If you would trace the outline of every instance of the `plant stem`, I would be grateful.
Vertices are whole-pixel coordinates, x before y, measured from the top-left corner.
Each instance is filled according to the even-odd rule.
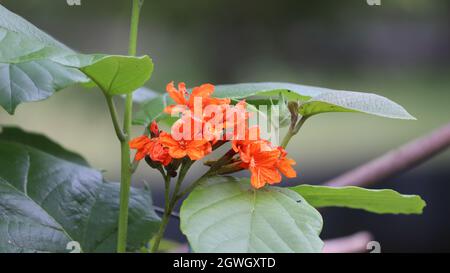
[[[129,196],[131,184],[131,173],[129,157],[130,157],[130,152],[128,142],[124,141],[121,144],[121,174],[120,197],[119,224],[118,225],[118,235],[117,252],[121,253],[126,252],[127,236],[128,218]]]
[[[178,193],[180,189],[186,175],[189,169],[193,165],[194,161],[188,159],[187,161],[183,162],[182,166],[181,166],[176,185],[171,199],[169,201],[169,195],[170,187],[166,181],[165,194],[165,210],[162,218],[160,227],[157,234],[155,236],[151,250],[152,253],[154,253],[158,250],[161,240],[163,237],[169,221],[173,210],[178,200]]]
[[[180,200],[182,197],[190,193],[204,178],[217,174],[218,169],[219,169],[223,166],[229,163],[229,162],[233,157],[236,153],[233,149],[231,149],[226,153],[213,164],[208,171],[204,173],[204,174],[185,189],[176,196],[176,201]]]
[[[125,138],[121,142],[121,176],[120,199],[120,205],[118,229],[118,233],[117,252],[121,253],[126,251],[127,239],[128,218],[129,196],[131,184],[131,175],[132,173],[130,161],[130,149],[128,144],[130,137],[131,130],[132,110],[133,103],[132,98],[132,93],[126,94],[123,131]],[[143,1],[139,0],[133,0],[132,5],[132,10],[128,53],[132,56],[136,55],[137,40],[138,28],[140,9]]]
[[[176,199],[179,200],[184,196],[188,194],[196,187],[197,187],[200,182],[205,178],[209,176],[214,175],[214,174],[215,173],[210,170],[208,171],[195,181],[184,190],[181,192],[177,194]]]
[[[125,140],[125,135],[122,130],[119,124],[119,121],[116,109],[112,96],[105,94],[105,96],[109,110],[113,124],[117,137],[121,142]]]
[[[286,148],[292,137],[296,135],[299,131],[300,129],[306,121],[307,119],[307,117],[303,116],[297,124],[294,125],[296,126],[290,126],[288,131],[283,140],[281,144],[281,147]]]
[[[165,181],[165,207],[163,215],[159,229],[156,235],[155,236],[151,250],[153,253],[157,251],[159,247],[160,242],[163,236],[172,212],[170,209],[170,202],[169,198],[170,194],[170,177],[171,176],[167,175],[164,177]]]
[[[140,10],[142,5],[144,1],[142,0],[133,0],[132,5],[132,10],[131,21],[129,39],[129,44],[128,53],[131,57],[136,55],[137,47],[137,42],[138,30],[139,20]]]

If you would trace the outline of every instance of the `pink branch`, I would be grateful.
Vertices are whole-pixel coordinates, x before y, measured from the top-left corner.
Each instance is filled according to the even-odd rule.
[[[345,186],[366,186],[378,182],[407,170],[411,169],[423,162],[442,152],[450,146],[450,123],[437,130],[419,139],[413,141],[397,149],[391,151],[382,156],[371,161],[355,169],[341,175],[325,183],[326,185],[338,187]]]
[[[367,252],[368,243],[372,240],[372,235],[368,232],[359,232],[349,236],[328,240],[325,241],[325,245],[323,251],[325,253],[356,253]]]

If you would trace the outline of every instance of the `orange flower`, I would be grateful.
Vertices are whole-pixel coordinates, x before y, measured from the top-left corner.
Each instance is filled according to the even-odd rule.
[[[182,139],[178,140],[173,139],[171,135],[167,133],[162,132],[160,136],[160,141],[163,146],[168,148],[169,155],[174,158],[182,158],[188,155],[191,160],[198,160],[202,158],[208,154],[212,151],[211,143],[206,140],[186,140]]]
[[[284,148],[280,147],[278,147],[278,149],[280,152],[280,158],[277,163],[277,167],[283,174],[284,175],[289,178],[295,178],[296,176],[296,172],[292,167],[292,165],[295,165],[296,163],[293,159],[287,158],[287,153]]]
[[[198,87],[194,87],[189,97],[184,82],[178,83],[178,89],[175,88],[173,80],[167,85],[166,90],[171,98],[175,101],[176,105],[168,105],[163,111],[170,114],[175,112],[176,113],[183,112],[188,109],[194,110],[195,101],[196,97],[201,99],[202,109],[209,105],[215,105],[230,104],[230,99],[226,98],[212,98],[211,96],[214,91],[214,85],[210,84],[203,84]]]
[[[134,159],[137,161],[141,160],[146,156],[148,155],[150,149],[151,143],[151,139],[144,135],[133,139],[129,142],[129,147],[132,149],[137,149],[137,151]]]
[[[246,106],[246,102],[245,100],[241,100],[234,106],[227,105],[225,109],[224,110],[225,115],[224,116],[224,127],[227,128],[234,128],[235,132],[237,132],[237,130],[236,126],[242,125],[247,123],[248,118],[249,120],[250,113],[247,111]]]
[[[162,145],[159,138],[153,138],[154,145],[150,151],[150,157],[153,161],[160,162],[165,166],[166,166],[171,163],[172,159],[167,148]]]
[[[213,94],[215,88],[214,85],[210,84],[202,84],[202,85],[198,87],[194,87],[189,99],[189,105],[188,103],[189,108],[193,109],[195,101],[193,100],[196,98],[202,98],[202,100],[203,108],[209,105],[213,105],[230,104],[230,99],[226,98],[214,98],[210,96]]]
[[[130,141],[129,145],[131,149],[136,149],[137,151],[134,159],[137,161],[141,160],[147,156],[149,156],[153,161],[162,163],[165,167],[172,161],[172,157],[170,157],[169,153],[167,148],[163,147],[158,138],[149,138],[146,136],[140,136]]]
[[[261,148],[262,143],[258,142],[255,142],[247,146],[248,153],[242,152],[240,154],[243,162],[242,166],[249,169],[251,173],[251,184],[254,188],[258,189],[268,184],[272,184],[281,182],[281,176],[276,167],[277,162],[279,158],[279,150],[273,150],[263,151]]]
[[[247,111],[245,99],[234,105],[230,105],[230,99],[212,97],[215,87],[211,84],[204,84],[194,88],[189,96],[185,83],[179,83],[176,89],[174,82],[170,82],[165,89],[176,104],[167,107],[163,110],[168,113],[181,113],[180,117],[171,128],[171,132],[167,133],[159,130],[157,123],[153,121],[149,128],[151,137],[141,136],[129,141],[130,148],[137,150],[134,160],[140,160],[148,156],[155,162],[159,162],[166,166],[171,162],[173,158],[179,159],[188,157],[192,160],[199,160],[212,152],[213,145],[223,137],[221,144],[231,140],[232,151],[225,157],[225,166],[232,166],[232,171],[237,171],[244,167],[251,172],[251,185],[258,190],[268,184],[280,183],[283,175],[290,178],[296,177],[296,172],[292,166],[295,165],[295,161],[287,157],[287,152],[281,147],[276,147],[267,140],[261,139],[259,126],[248,127],[248,120],[251,113]]]
[[[243,150],[240,149],[243,148],[247,147],[252,143],[258,140],[262,140],[260,138],[260,128],[257,126],[252,126],[252,127],[245,130],[245,133],[243,137],[237,130],[233,131],[233,133],[231,137],[232,141],[232,148],[235,152],[239,152]]]
[[[188,93],[187,92],[186,87],[184,82],[180,82],[178,85],[178,89],[175,88],[174,83],[173,81],[166,85],[166,90],[171,98],[175,101],[176,104],[185,105],[187,105],[187,102],[186,97]]]
[[[255,141],[244,141],[236,144],[242,161],[241,167],[249,169],[251,173],[251,184],[254,188],[258,189],[268,184],[273,184],[281,182],[281,176],[280,172],[284,174],[287,177],[291,178],[296,177],[296,172],[292,167],[295,163],[295,161],[286,157],[286,153],[282,147],[274,148],[272,147],[270,142],[263,140],[259,140]]]

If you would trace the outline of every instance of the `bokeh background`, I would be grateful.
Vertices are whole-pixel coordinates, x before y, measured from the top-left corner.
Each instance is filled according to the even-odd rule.
[[[298,180],[285,182],[289,185],[303,183],[317,184],[325,181],[448,122],[450,118],[450,0],[381,0],[381,6],[369,6],[365,0],[268,1],[146,0],[142,14],[139,43],[139,53],[152,55],[156,68],[148,86],[161,91],[169,80],[184,81],[190,86],[206,82],[217,84],[265,81],[283,81],[348,90],[374,92],[385,96],[401,104],[417,117],[418,121],[404,121],[384,119],[367,115],[342,113],[320,115],[308,121],[297,138],[290,145],[290,152],[297,161]],[[331,238],[346,235],[363,230],[370,231],[380,243],[383,252],[427,252],[450,251],[450,230],[448,197],[450,186],[450,151],[446,151],[418,168],[374,186],[393,188],[403,193],[420,194],[428,203],[422,216],[383,216],[345,209],[327,209],[323,211],[324,221],[323,238]],[[108,179],[119,181],[119,149],[103,97],[99,91],[94,89],[68,88],[45,101],[20,105],[13,117],[0,108],[0,125],[18,125],[27,130],[46,134],[68,148],[80,152],[96,168],[104,170]],[[81,6],[69,6],[65,0],[0,0],[1,4],[24,17],[62,42],[81,52],[126,54],[127,50],[130,7],[130,1],[118,0],[81,0]],[[156,204],[162,205],[161,180],[156,173],[141,164],[133,182],[139,186],[145,181],[151,184]],[[178,230],[176,219],[171,226],[168,237],[183,242],[184,238]],[[200,174],[201,167],[197,166],[187,179],[192,179]],[[143,128],[135,127],[136,137]]]

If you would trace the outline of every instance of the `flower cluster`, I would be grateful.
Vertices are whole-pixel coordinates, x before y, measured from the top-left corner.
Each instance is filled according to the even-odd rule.
[[[144,158],[150,159],[154,163],[161,164],[166,167],[173,161],[187,157],[191,160],[200,160],[217,148],[227,142],[231,142],[231,149],[224,161],[221,160],[216,173],[226,173],[247,169],[251,172],[251,185],[255,188],[260,188],[268,184],[273,184],[281,182],[281,173],[290,178],[296,177],[296,173],[292,166],[296,162],[288,157],[286,151],[281,147],[274,146],[270,141],[260,138],[260,130],[258,126],[248,127],[248,119],[250,114],[246,109],[245,100],[232,105],[230,99],[212,97],[214,86],[210,84],[206,84],[193,88],[189,95],[184,83],[179,83],[177,89],[172,81],[167,86],[166,91],[176,104],[165,107],[164,112],[178,117],[177,121],[172,125],[170,133],[159,130],[157,123],[153,121],[150,126],[150,136],[144,135],[130,141],[130,148],[137,150],[134,160],[138,161]]]

